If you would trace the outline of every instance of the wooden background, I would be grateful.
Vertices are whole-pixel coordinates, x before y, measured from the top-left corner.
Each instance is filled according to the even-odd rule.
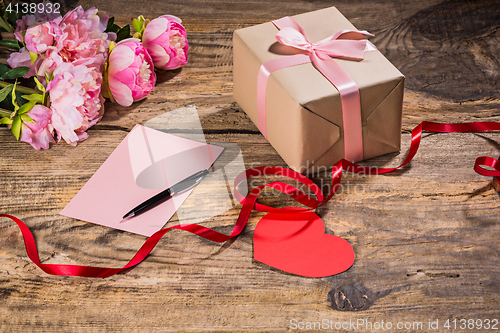
[[[14,223],[4,218],[0,219],[0,332],[50,332],[289,331],[294,318],[297,322],[367,320],[374,322],[422,322],[425,330],[407,329],[403,332],[427,332],[428,322],[439,320],[440,331],[481,331],[442,329],[446,319],[500,319],[499,187],[494,180],[475,174],[472,168],[476,156],[499,156],[500,142],[497,133],[485,134],[425,134],[420,151],[409,167],[386,176],[346,177],[342,184],[352,192],[341,194],[319,210],[328,231],[348,240],[357,254],[353,267],[340,275],[320,279],[306,278],[284,273],[253,260],[252,233],[263,213],[254,212],[242,236],[222,246],[181,231],[170,232],[143,263],[126,273],[103,279],[49,276],[28,260],[19,230]],[[404,1],[362,0],[340,1],[315,0],[235,1],[193,0],[177,1],[86,0],[78,2],[86,9],[93,5],[115,16],[121,26],[140,13],[150,18],[169,13],[183,18],[191,47],[188,66],[158,76],[158,85],[148,98],[127,108],[107,103],[104,119],[88,131],[91,137],[74,148],[59,142],[46,151],[35,151],[29,145],[16,142],[8,130],[0,130],[0,212],[12,214],[22,219],[34,233],[43,263],[83,264],[116,267],[126,265],[146,238],[57,215],[135,125],[185,105],[196,104],[208,140],[236,143],[241,149],[247,166],[285,164],[232,99],[232,34],[235,29],[334,5],[359,28],[374,33],[373,43],[407,76],[403,120],[403,145],[401,153],[366,161],[364,165],[396,166],[408,151],[411,129],[423,120],[447,122],[499,121],[500,40],[500,0],[479,1]],[[228,234],[239,212],[234,209],[205,224]],[[283,197],[263,195],[260,201],[278,206],[288,203]],[[314,178],[318,182],[328,183],[327,173]],[[357,185],[364,190],[356,193],[351,190]]]

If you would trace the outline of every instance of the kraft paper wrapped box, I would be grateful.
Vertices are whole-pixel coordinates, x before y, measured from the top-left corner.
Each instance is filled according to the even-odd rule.
[[[342,106],[339,92],[311,62],[273,71],[267,83],[265,105],[267,139],[288,165],[293,169],[302,173],[313,173],[331,168],[333,164],[345,157]],[[404,76],[378,51],[364,52],[364,60],[333,58],[355,83],[359,89],[361,111],[362,139],[362,159],[367,159],[400,150],[403,94],[404,90]],[[235,100],[258,127],[257,86],[258,73],[262,64],[275,58],[286,57],[290,54],[289,47],[285,50],[277,43],[276,36],[279,30],[272,22],[236,30],[233,36],[233,92]],[[322,40],[339,31],[347,29],[352,30],[357,29],[334,7],[324,9],[291,17],[304,29],[308,40],[312,43]]]

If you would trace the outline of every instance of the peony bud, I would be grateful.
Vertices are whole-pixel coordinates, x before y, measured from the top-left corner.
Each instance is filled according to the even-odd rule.
[[[181,20],[175,16],[165,15],[152,20],[146,25],[142,34],[142,40],[145,47],[153,60],[154,65],[157,69],[168,70],[179,68],[187,63],[187,59],[189,46],[185,29],[181,24]]]
[[[114,46],[110,45],[110,51],[105,78],[108,88],[103,90],[104,96],[123,106],[130,106],[133,102],[141,99],[147,96],[153,89],[156,82],[156,75],[154,71],[154,66],[150,56],[138,38],[130,38],[121,41]]]

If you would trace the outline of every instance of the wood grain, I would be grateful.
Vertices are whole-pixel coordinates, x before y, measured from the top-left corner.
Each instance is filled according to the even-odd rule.
[[[498,90],[500,75],[500,45],[500,10],[499,12],[500,1],[496,0],[483,1],[453,0],[443,2],[419,11],[399,24],[376,32],[374,42],[386,56],[408,77],[406,88],[459,101],[476,100],[500,95]]]
[[[500,201],[496,181],[476,175],[472,169],[475,156],[499,156],[500,147],[498,133],[484,134],[425,134],[417,158],[406,168],[385,176],[346,175],[342,183],[343,193],[318,210],[328,231],[348,240],[356,252],[354,267],[336,276],[319,279],[305,278],[285,273],[253,260],[252,237],[255,225],[264,214],[254,212],[245,231],[236,240],[220,245],[180,231],[169,232],[145,261],[131,271],[104,279],[58,277],[45,274],[27,259],[19,228],[6,219],[0,219],[0,332],[167,332],[180,331],[242,332],[253,331],[280,332],[291,330],[291,320],[313,322],[325,319],[340,322],[360,320],[421,323],[438,320],[441,326],[449,318],[500,319],[499,302],[500,250],[497,239]],[[28,145],[16,142],[8,130],[0,129],[0,211],[21,217],[35,235],[42,262],[120,267],[126,264],[146,239],[142,237],[57,215],[135,125],[185,105],[196,104],[207,141],[231,142],[240,146],[246,166],[285,164],[232,98],[232,33],[234,29],[333,5],[358,27],[375,33],[374,43],[407,76],[401,152],[362,162],[374,166],[396,166],[407,154],[410,138],[409,131],[421,121],[461,122],[479,120],[497,121],[499,114],[498,1],[329,1],[172,1],[88,0],[78,2],[86,8],[95,6],[115,16],[119,24],[128,23],[130,16],[172,14],[183,18],[191,45],[189,63],[184,68],[158,75],[158,85],[149,97],[127,108],[107,103],[104,119],[88,131],[89,138],[74,148],[59,142],[46,151],[35,151]],[[238,214],[237,208],[209,220],[204,224],[229,234]],[[266,191],[259,201],[276,206],[293,204],[285,198]],[[329,173],[317,174],[314,180],[328,191]],[[423,332],[415,328],[405,332]]]

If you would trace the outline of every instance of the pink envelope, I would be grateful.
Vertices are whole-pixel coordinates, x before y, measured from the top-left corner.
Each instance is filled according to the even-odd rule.
[[[195,173],[209,168],[225,148],[182,138],[139,125],[136,125],[85,185],[60,213],[62,215],[146,236],[150,236],[162,228],[193,190],[184,192],[145,212],[127,220],[122,219],[123,215],[139,204],[167,188]]]

